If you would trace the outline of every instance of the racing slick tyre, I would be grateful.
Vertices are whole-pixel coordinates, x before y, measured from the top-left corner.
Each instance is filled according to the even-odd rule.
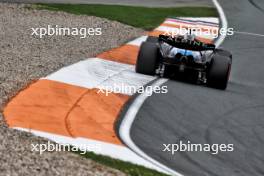
[[[158,46],[154,43],[147,42],[143,42],[140,48],[140,49],[137,60],[136,65],[136,72],[139,73],[149,75],[155,75],[157,66],[158,56]]]
[[[228,51],[223,49],[217,48],[216,47],[215,52],[219,55],[225,56],[230,58],[232,62],[232,56],[231,52]]]
[[[231,59],[228,57],[221,55],[215,54],[211,61],[211,63],[209,69],[207,73],[207,86],[215,88],[225,90],[227,86],[229,78],[231,67]]]
[[[148,38],[147,36],[146,42],[157,43],[158,43],[158,37],[150,36]]]

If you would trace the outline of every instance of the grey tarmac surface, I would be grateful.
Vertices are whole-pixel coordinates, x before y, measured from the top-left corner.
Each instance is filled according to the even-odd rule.
[[[186,6],[213,6],[212,2],[209,0],[0,0],[0,2],[14,2],[33,3],[61,3],[80,4],[106,4],[125,5],[140,6],[155,7],[159,7]]]
[[[233,36],[228,36],[222,46],[233,52],[233,64],[231,74],[231,81],[226,91],[217,90],[198,85],[194,85],[173,80],[168,81],[165,85],[168,86],[168,94],[156,94],[152,96],[145,101],[136,118],[132,127],[131,136],[134,142],[147,154],[160,162],[177,171],[187,176],[264,176],[264,82],[264,37],[248,35],[236,34]],[[219,0],[225,12],[230,27],[237,31],[264,34],[264,1],[260,0],[240,0],[239,3],[235,0]],[[173,155],[168,152],[161,152],[164,149],[163,144],[177,144],[180,140],[185,142],[189,140],[193,143],[200,144],[234,144],[234,152],[221,152],[216,155],[211,154],[208,152],[177,152]]]

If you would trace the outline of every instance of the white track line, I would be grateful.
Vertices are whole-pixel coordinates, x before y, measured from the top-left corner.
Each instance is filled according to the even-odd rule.
[[[246,35],[250,35],[260,37],[264,37],[264,34],[260,34],[247,32],[235,31],[234,32],[234,33],[239,34]]]
[[[183,176],[183,175],[174,170],[169,168],[161,163],[152,158],[142,151],[133,141],[130,136],[130,130],[133,123],[139,110],[143,104],[144,102],[148,97],[145,92],[137,97],[136,97],[132,104],[131,104],[124,117],[120,125],[119,132],[119,134],[122,140],[129,148],[135,152],[140,156],[152,163],[161,169],[165,171],[163,172],[171,175],[178,176]],[[223,10],[217,0],[212,0],[217,9],[218,12],[221,20],[221,24],[222,28],[227,29],[228,24]],[[220,36],[215,42],[216,47],[219,47],[223,42],[226,36],[227,35],[220,35]],[[160,86],[169,80],[165,79],[158,79],[158,80],[154,82],[151,86]]]
[[[215,6],[216,7],[220,17],[221,23],[221,28],[225,29],[225,31],[227,31],[228,25],[228,23],[224,12],[221,6],[217,0],[212,0]],[[216,47],[218,47],[222,44],[225,39],[226,35],[219,35],[218,39],[215,42]]]
[[[155,160],[150,157],[146,154],[138,147],[136,145],[132,140],[130,136],[130,130],[135,118],[138,111],[148,96],[147,94],[143,93],[144,94],[139,94],[137,98],[135,99],[130,107],[126,113],[123,120],[122,121],[119,129],[119,133],[121,138],[125,143],[130,148],[136,153],[140,156],[153,164],[157,166],[164,171],[164,173],[178,176],[182,176],[182,175],[169,168],[164,165],[161,164]],[[154,82],[151,86],[160,86],[166,82],[167,82],[167,79],[158,79],[158,80]]]

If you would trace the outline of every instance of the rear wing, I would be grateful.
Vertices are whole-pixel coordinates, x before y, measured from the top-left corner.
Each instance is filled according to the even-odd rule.
[[[186,39],[182,36],[178,36],[174,37],[163,35],[159,35],[159,41],[162,41],[169,44],[169,45],[182,49],[197,51],[215,50],[215,46],[214,44],[210,44],[199,41],[196,39],[192,40],[188,39]]]

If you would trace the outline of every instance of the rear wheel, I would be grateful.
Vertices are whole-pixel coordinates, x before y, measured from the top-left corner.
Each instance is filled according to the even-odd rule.
[[[216,54],[228,57],[232,60],[232,56],[231,52],[228,51],[223,49],[218,48],[216,49],[215,50]]]
[[[211,62],[207,75],[207,85],[214,88],[221,89],[226,89],[228,83],[230,71],[231,69],[231,59],[228,57],[221,55],[215,54],[211,61]]]
[[[140,48],[140,49],[137,60],[136,67],[136,72],[139,73],[149,75],[155,75],[158,61],[158,46],[154,43],[147,42],[143,42]]]
[[[151,36],[147,37],[147,38],[146,42],[157,43],[158,43],[158,37]]]

